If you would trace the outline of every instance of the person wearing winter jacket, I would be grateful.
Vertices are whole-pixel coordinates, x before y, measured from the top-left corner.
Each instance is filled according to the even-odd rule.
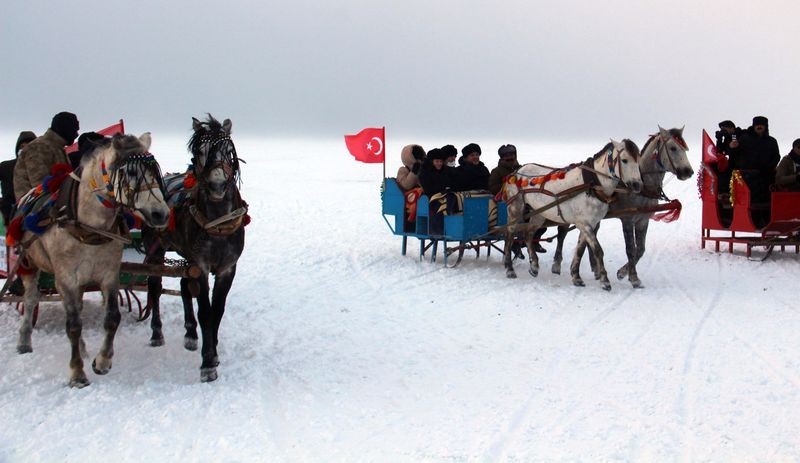
[[[732,159],[733,168],[741,170],[744,179],[750,188],[753,202],[768,202],[770,198],[769,187],[775,178],[775,169],[781,158],[777,141],[769,135],[768,118],[761,116],[753,117],[753,125],[746,130],[740,138],[738,147],[732,150],[733,154]]]
[[[67,112],[60,112],[53,117],[50,128],[41,136],[37,138],[24,148],[20,154],[14,169],[14,193],[17,198],[21,198],[32,188],[42,182],[45,177],[49,175],[53,166],[57,164],[65,164],[69,165],[70,161],[65,151],[65,147],[72,144],[78,136],[79,130],[79,121],[74,114]]]
[[[2,199],[0,199],[0,209],[2,212],[4,223],[7,227],[12,209],[16,202],[13,183],[14,169],[19,155],[23,148],[36,138],[35,132],[30,131],[24,131],[19,134],[14,151],[15,157],[12,159],[0,162],[0,190],[2,193]]]
[[[491,193],[497,195],[501,190],[504,178],[516,170],[521,167],[517,160],[517,154],[516,147],[511,144],[507,144],[500,147],[498,150],[499,159],[497,167],[491,171],[488,182],[488,188]]]
[[[396,176],[396,180],[398,184],[403,191],[407,191],[413,188],[420,186],[419,181],[419,177],[420,170],[425,159],[425,150],[419,145],[415,144],[405,145],[401,151],[401,161],[403,166],[399,168]]]
[[[459,165],[456,169],[457,187],[457,191],[488,190],[488,183],[490,174],[488,168],[480,161],[481,151],[480,146],[474,143],[471,143],[462,148],[462,155],[458,160]]]
[[[429,233],[436,235],[444,233],[444,215],[450,212],[455,202],[453,196],[452,189],[455,169],[445,165],[449,152],[436,148],[429,151],[420,172],[419,179],[421,186],[429,201]]]
[[[800,137],[793,142],[791,151],[781,159],[776,169],[775,184],[782,191],[787,191],[796,192],[800,191]]]

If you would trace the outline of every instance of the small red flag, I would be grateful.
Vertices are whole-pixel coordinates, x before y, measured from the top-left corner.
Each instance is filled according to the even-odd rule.
[[[108,136],[112,136],[117,133],[124,134],[124,124],[121,118],[118,123],[112,125],[95,132],[101,135]],[[77,142],[76,142],[66,148],[66,152],[67,154],[78,151],[78,146]]]
[[[712,164],[716,163],[719,159],[719,155],[716,150],[715,144],[705,130],[703,130],[703,162],[706,164]]]
[[[366,163],[381,163],[385,161],[385,128],[366,128],[357,134],[344,136],[348,151],[354,156],[356,160]]]

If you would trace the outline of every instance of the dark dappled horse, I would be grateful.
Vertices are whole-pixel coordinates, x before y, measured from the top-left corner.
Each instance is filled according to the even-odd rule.
[[[217,351],[218,333],[228,294],[234,279],[237,262],[244,248],[245,232],[244,227],[247,208],[239,193],[239,161],[231,135],[231,122],[227,119],[221,124],[210,116],[203,122],[193,118],[193,134],[187,146],[192,155],[192,168],[183,177],[193,177],[197,183],[186,191],[186,199],[174,205],[174,226],[164,233],[155,233],[145,229],[143,236],[149,263],[164,263],[165,251],[175,251],[202,271],[199,277],[183,277],[180,282],[186,329],[184,345],[187,350],[196,350],[198,341],[192,298],[197,297],[198,315],[202,336],[202,348],[201,381],[205,382],[217,380],[218,355]],[[148,280],[148,305],[152,310],[152,326],[151,346],[161,346],[164,342],[159,306],[162,283],[160,276],[150,276]],[[212,296],[209,301],[209,273],[214,273],[215,279]]]
[[[621,182],[636,192],[641,189],[641,178],[638,165],[640,156],[638,147],[628,139],[620,142],[611,141],[603,149],[583,163],[559,169],[533,164],[525,164],[505,180],[503,188],[508,207],[508,224],[505,229],[506,235],[504,254],[506,273],[509,278],[516,278],[512,263],[511,250],[516,229],[524,229],[528,249],[533,249],[534,232],[546,223],[573,224],[583,233],[598,263],[604,289],[609,290],[610,286],[603,264],[603,251],[594,232],[596,226],[608,211],[608,200]],[[530,274],[535,277],[539,270],[538,256],[536,252],[529,252]],[[573,260],[572,277],[576,285],[583,285],[579,272],[579,261]],[[530,212],[524,213],[526,203],[530,208]],[[527,221],[523,220],[523,213],[529,216]]]
[[[637,263],[645,253],[645,244],[650,219],[654,213],[646,211],[649,207],[657,206],[661,199],[667,199],[663,191],[663,182],[667,172],[674,174],[680,180],[685,180],[691,177],[694,173],[686,153],[689,148],[682,136],[683,129],[674,128],[667,130],[659,127],[659,133],[650,136],[644,146],[639,164],[643,185],[641,192],[637,193],[629,192],[621,192],[610,205],[608,213],[612,215],[618,212],[624,212],[619,217],[622,224],[626,248],[627,262],[617,270],[617,278],[621,280],[627,275],[632,286],[636,288],[643,287],[636,268]],[[553,264],[553,273],[560,273],[561,255],[564,237],[567,231],[565,227],[559,227],[558,243]],[[580,261],[586,248],[585,243],[578,243],[577,256]],[[597,279],[598,277],[596,263],[590,253],[590,260]],[[639,213],[624,213],[633,210],[645,211]],[[595,231],[599,229],[599,222]]]
[[[123,211],[136,214],[152,227],[166,227],[170,212],[162,193],[162,180],[158,164],[148,150],[152,140],[148,132],[138,138],[130,135],[115,135],[112,139],[103,141],[93,152],[85,156],[80,166],[73,175],[66,178],[60,186],[55,221],[37,238],[28,230],[22,237],[23,249],[29,240],[34,239],[25,250],[24,259],[30,265],[25,272],[19,272],[25,288],[24,303],[25,309],[17,349],[21,353],[31,352],[32,313],[40,298],[37,282],[41,270],[54,274],[56,287],[62,299],[66,314],[66,331],[71,344],[70,373],[70,386],[81,387],[90,384],[83,369],[82,354],[86,353],[82,335],[81,311],[84,288],[90,284],[98,284],[102,292],[105,309],[105,336],[100,350],[91,365],[96,374],[105,374],[112,368],[113,342],[121,317],[118,305],[119,272],[124,244],[121,237],[127,233]]]

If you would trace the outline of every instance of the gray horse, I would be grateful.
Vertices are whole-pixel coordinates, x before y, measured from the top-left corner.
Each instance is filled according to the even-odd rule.
[[[32,352],[31,336],[33,307],[39,303],[40,293],[37,285],[40,271],[52,273],[66,313],[66,332],[71,344],[69,385],[73,387],[84,387],[90,383],[84,371],[82,357],[85,347],[82,337],[81,311],[84,288],[90,284],[98,284],[102,292],[105,308],[105,337],[100,350],[91,365],[96,374],[106,374],[112,368],[113,342],[121,317],[118,305],[119,272],[124,243],[121,238],[125,231],[123,212],[133,213],[153,227],[166,227],[170,212],[162,194],[162,181],[159,166],[148,150],[151,143],[150,133],[137,137],[130,135],[115,135],[113,139],[105,140],[91,153],[84,156],[81,165],[59,188],[59,197],[67,198],[54,224],[37,237],[30,232],[24,233],[21,242],[33,241],[24,252],[24,262],[28,268],[21,275],[25,290],[24,306],[31,309],[24,312],[17,348],[19,353]]]
[[[637,263],[645,253],[645,244],[649,222],[654,212],[631,213],[628,211],[643,210],[658,205],[660,199],[666,199],[663,190],[663,182],[667,171],[673,174],[680,180],[685,180],[691,177],[694,173],[686,153],[689,148],[682,136],[683,128],[664,129],[659,126],[659,133],[650,136],[642,150],[642,158],[639,164],[643,185],[642,191],[638,194],[630,192],[619,194],[609,208],[608,214],[613,217],[616,213],[622,213],[619,217],[622,223],[626,247],[627,261],[617,272],[617,278],[621,280],[627,275],[632,286],[636,288],[643,287],[636,268]],[[563,241],[568,229],[564,227],[559,227],[557,247],[552,268],[553,273],[559,274],[561,265]],[[587,243],[581,236],[576,250],[578,261],[582,258]],[[601,278],[592,255],[590,253],[590,262],[596,278]]]
[[[535,164],[527,164],[521,167],[504,182],[503,192],[508,208],[508,224],[505,228],[506,236],[504,252],[504,261],[507,278],[516,278],[511,259],[511,248],[515,232],[522,230],[525,234],[528,249],[533,249],[532,243],[534,232],[547,223],[574,224],[585,235],[599,266],[603,288],[607,290],[611,288],[603,264],[603,251],[594,233],[596,226],[607,213],[608,204],[604,199],[609,198],[621,182],[638,193],[642,185],[639,166],[639,149],[630,139],[619,142],[613,141],[581,165],[575,165],[562,169],[555,169]],[[534,277],[538,276],[539,266],[537,253],[529,252],[530,267],[529,272]],[[572,277],[576,285],[583,284],[577,265],[573,265]],[[531,211],[528,222],[522,221],[526,204]]]

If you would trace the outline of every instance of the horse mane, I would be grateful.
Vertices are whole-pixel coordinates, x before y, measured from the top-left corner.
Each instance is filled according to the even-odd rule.
[[[668,130],[669,136],[677,141],[680,146],[685,149],[688,149],[688,146],[683,138],[681,129],[672,128]],[[657,134],[652,134],[648,139],[641,151],[645,152],[654,139],[659,135]]]
[[[592,156],[592,159],[595,160],[599,159],[601,156],[605,155],[605,154],[608,150],[613,148],[613,143],[609,142],[598,152]]]
[[[625,150],[630,153],[633,157],[634,159],[638,159],[640,155],[640,152],[638,147],[634,142],[629,139],[623,139],[623,143],[625,147]]]
[[[188,150],[193,154],[199,149],[200,145],[205,139],[205,137],[217,135],[223,133],[222,128],[222,124],[209,114],[207,114],[207,120],[199,122],[202,130],[194,131],[187,145]]]

